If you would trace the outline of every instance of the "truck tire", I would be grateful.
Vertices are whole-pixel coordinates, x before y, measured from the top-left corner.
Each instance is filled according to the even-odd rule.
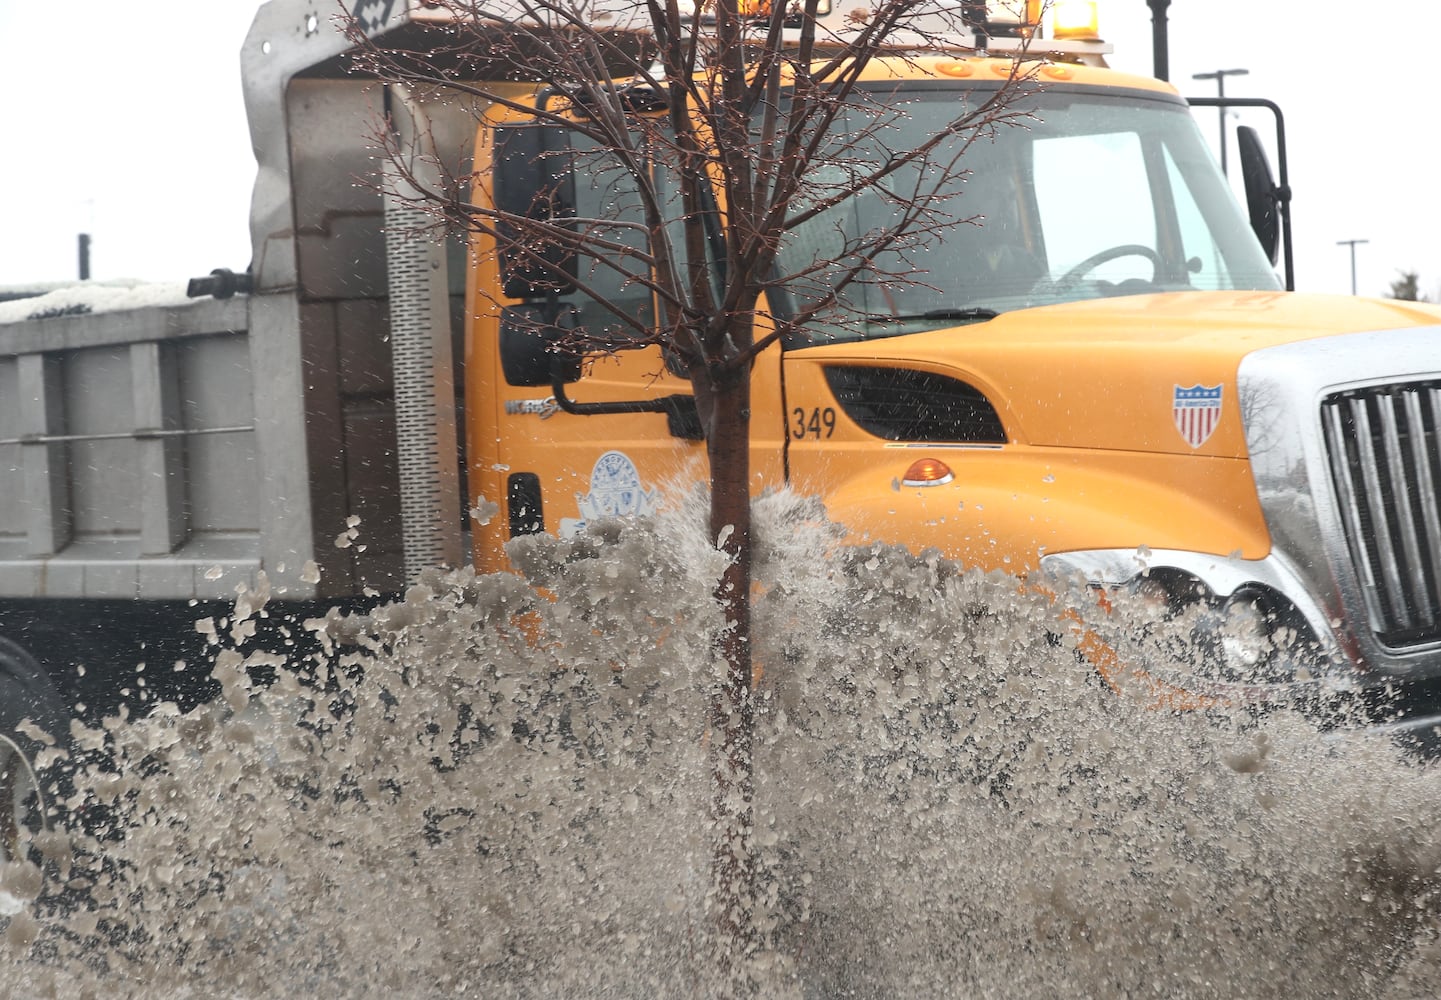
[[[53,820],[48,783],[37,765],[37,759],[46,742],[19,730],[25,719],[59,744],[68,738],[68,713],[47,672],[24,648],[0,636],[0,862],[16,861],[25,853],[23,846],[27,832],[32,834],[51,826]]]

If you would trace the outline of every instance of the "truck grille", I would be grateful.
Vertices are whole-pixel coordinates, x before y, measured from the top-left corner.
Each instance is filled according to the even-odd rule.
[[[1321,404],[1321,416],[1330,468],[1345,534],[1373,631],[1383,644],[1394,649],[1441,640],[1441,517],[1435,491],[1441,483],[1441,443],[1437,431],[1441,408],[1441,380],[1356,388],[1329,396]]]

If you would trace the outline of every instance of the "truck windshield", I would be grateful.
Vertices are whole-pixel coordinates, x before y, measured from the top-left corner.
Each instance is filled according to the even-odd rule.
[[[967,137],[957,137],[923,164],[907,167],[790,230],[777,267],[785,285],[771,299],[778,314],[793,316],[819,301],[851,271],[856,277],[840,291],[840,305],[822,311],[806,326],[805,341],[881,337],[987,319],[1010,310],[1101,297],[1184,290],[1276,289],[1280,285],[1184,104],[1147,95],[1102,94],[1090,89],[1057,87],[1020,98],[1028,117],[976,137],[948,170]],[[968,92],[954,88],[896,92],[894,121],[857,142],[874,121],[875,110],[852,109],[855,122],[837,126],[840,147],[815,165],[806,196],[819,201],[883,162],[888,150],[913,148],[946,127]],[[917,192],[928,193],[942,217],[923,223],[919,234],[882,253],[866,253],[864,242],[894,225]]]

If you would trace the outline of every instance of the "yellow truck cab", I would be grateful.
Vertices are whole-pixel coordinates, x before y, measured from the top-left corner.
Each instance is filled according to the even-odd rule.
[[[753,491],[786,486],[819,497],[852,537],[938,550],[966,564],[1037,579],[1078,574],[1100,589],[1138,591],[1161,612],[1199,605],[1218,631],[1206,682],[1290,685],[1300,673],[1342,687],[1419,680],[1441,673],[1441,464],[1435,427],[1441,418],[1441,311],[1422,305],[1285,292],[1182,99],[1170,85],[1097,66],[1043,59],[1026,65],[1025,127],[1002,128],[964,152],[968,175],[954,185],[959,217],[909,262],[919,273],[911,283],[861,282],[844,292],[852,319],[786,339],[755,365],[751,415]],[[668,490],[701,477],[704,452],[684,403],[689,388],[655,348],[616,352],[554,379],[524,364],[525,317],[563,309],[573,325],[601,321],[584,295],[528,297],[504,286],[495,245],[475,241],[468,287],[467,408],[471,496],[497,500],[502,513],[473,536],[479,566],[501,568],[507,539],[535,530],[570,534],[600,515],[643,515],[665,504]],[[1017,72],[1012,58],[946,55],[878,61],[865,83],[907,107],[907,127],[924,137],[964,102],[983,100]],[[625,177],[588,154],[566,159],[573,137],[551,135],[563,187],[579,219],[627,211]],[[526,119],[509,113],[484,126],[476,142],[477,204],[525,204],[536,193],[503,152]],[[862,194],[793,232],[783,253],[824,262],[828,242],[877,224],[886,206]],[[611,293],[639,316],[656,309],[644,289],[615,277]],[[782,317],[815,290],[788,286],[768,296],[761,312]],[[663,399],[659,412],[586,414],[587,405]]]

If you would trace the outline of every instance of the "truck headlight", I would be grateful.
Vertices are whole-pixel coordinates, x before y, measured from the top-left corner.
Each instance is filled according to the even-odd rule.
[[[1118,616],[1117,624],[1130,632],[1134,639],[1155,647],[1176,666],[1169,672],[1156,661],[1150,667],[1167,674],[1167,680],[1188,688],[1187,675],[1202,685],[1239,685],[1245,687],[1291,684],[1307,674],[1320,652],[1302,617],[1279,595],[1260,589],[1246,588],[1221,598],[1199,580],[1180,571],[1153,571],[1114,591],[1130,611]]]
[[[1352,683],[1345,656],[1324,624],[1324,616],[1286,563],[1271,556],[1255,560],[1144,548],[1133,550],[1109,549],[1072,551],[1045,555],[1041,561],[1043,573],[1062,591],[1083,587],[1098,596],[1104,616],[1091,622],[1111,653],[1102,675],[1115,674],[1119,664],[1180,691],[1229,703],[1294,703],[1311,698],[1318,690]]]
[[[1188,619],[1191,666],[1199,676],[1222,683],[1246,686],[1289,685],[1309,675],[1318,664],[1319,648],[1308,626],[1283,598],[1268,592],[1244,590],[1223,599],[1212,594],[1201,584],[1191,587],[1195,595]]]
[[[1244,677],[1251,674],[1262,665],[1273,648],[1267,617],[1256,601],[1246,595],[1228,601],[1222,608],[1219,626],[1221,652],[1228,672],[1238,677]]]

